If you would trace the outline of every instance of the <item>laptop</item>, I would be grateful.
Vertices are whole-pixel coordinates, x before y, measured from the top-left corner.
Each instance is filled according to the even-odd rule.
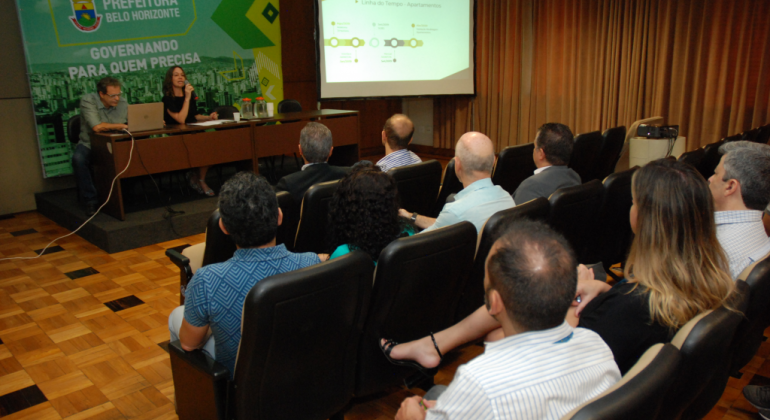
[[[131,133],[150,130],[155,130],[164,128],[164,120],[163,116],[164,108],[162,101],[157,103],[152,103],[128,105],[128,129]]]

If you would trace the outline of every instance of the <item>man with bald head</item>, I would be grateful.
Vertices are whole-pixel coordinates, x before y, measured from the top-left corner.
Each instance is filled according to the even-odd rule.
[[[400,114],[395,114],[387,120],[383,128],[382,134],[382,142],[386,151],[386,156],[379,160],[376,165],[380,167],[383,172],[387,172],[392,169],[397,167],[420,163],[421,159],[415,154],[406,148],[411,143],[414,131],[414,126],[412,122],[406,115]]]
[[[408,212],[404,209],[399,210],[399,216],[411,219],[416,226],[423,228],[423,232],[465,221],[473,222],[478,232],[489,217],[498,211],[514,207],[514,202],[511,196],[501,187],[492,184],[491,175],[495,158],[495,152],[493,143],[486,135],[476,132],[469,132],[460,137],[456,145],[455,160],[455,171],[464,188],[455,197],[454,201],[446,204],[436,219]]]

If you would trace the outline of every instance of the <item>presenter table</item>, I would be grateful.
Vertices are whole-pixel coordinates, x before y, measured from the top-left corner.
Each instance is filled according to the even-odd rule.
[[[278,114],[271,118],[227,123],[210,126],[178,125],[156,130],[133,133],[135,144],[128,168],[120,179],[231,162],[249,161],[254,172],[258,171],[258,158],[298,152],[299,137],[301,129],[310,121],[319,121],[331,129],[334,149],[333,164],[350,165],[359,160],[359,147],[360,137],[358,111],[328,110]],[[122,133],[93,133],[92,138],[94,180],[100,202],[107,200],[112,181],[128,164],[132,146],[131,137]],[[107,205],[103,209],[105,213],[125,221],[125,213],[120,182],[116,182],[114,190]]]

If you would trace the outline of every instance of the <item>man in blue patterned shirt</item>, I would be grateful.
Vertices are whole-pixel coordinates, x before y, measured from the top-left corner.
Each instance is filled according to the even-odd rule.
[[[379,160],[376,165],[380,167],[383,172],[387,172],[393,168],[420,163],[421,159],[414,153],[406,149],[412,140],[414,129],[413,122],[406,115],[400,114],[395,114],[387,120],[383,128],[382,135],[382,144],[385,146],[386,156]]]
[[[729,267],[732,278],[737,279],[741,272],[748,266],[770,252],[770,240],[766,234],[762,220],[764,210],[770,200],[770,146],[746,141],[728,142],[719,148],[723,155],[713,175],[708,179],[714,202],[717,237],[729,260]]]
[[[283,219],[274,191],[265,179],[250,172],[240,172],[224,184],[219,195],[220,227],[224,233],[230,235],[236,244],[238,249],[230,260],[198,269],[188,285],[185,294],[185,305],[174,309],[169,318],[171,341],[179,340],[183,349],[189,351],[201,348],[228,369],[233,376],[241,335],[241,320],[244,301],[247,294],[255,284],[266,277],[311,266],[320,262],[318,255],[311,253],[296,254],[288,251],[283,244],[276,247],[276,232]]]

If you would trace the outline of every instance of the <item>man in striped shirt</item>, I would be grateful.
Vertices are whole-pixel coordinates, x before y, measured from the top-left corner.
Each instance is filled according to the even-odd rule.
[[[717,237],[729,260],[730,273],[733,279],[737,279],[741,272],[748,266],[770,252],[770,239],[766,234],[762,220],[764,210],[770,201],[770,146],[746,141],[728,142],[719,148],[723,155],[713,175],[709,179],[710,188],[714,202]]]
[[[387,172],[392,169],[397,167],[420,163],[421,159],[415,154],[407,149],[412,139],[414,131],[414,127],[413,123],[406,115],[400,114],[395,114],[387,120],[383,128],[382,134],[382,142],[386,151],[386,156],[379,160],[376,165],[380,167],[383,172]]]
[[[558,419],[579,405],[599,395],[620,379],[620,373],[609,348],[597,334],[587,329],[572,327],[563,320],[575,296],[577,280],[576,260],[565,239],[542,223],[523,220],[514,223],[493,246],[487,259],[484,285],[487,310],[502,326],[504,339],[486,345],[485,353],[458,369],[453,381],[437,401],[424,401],[418,396],[406,399],[401,406],[395,420],[428,419]]]

